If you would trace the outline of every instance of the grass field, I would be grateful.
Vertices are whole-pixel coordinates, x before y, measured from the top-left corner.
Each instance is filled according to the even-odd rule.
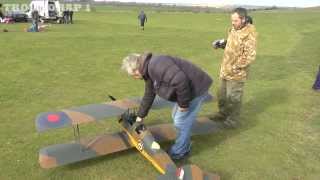
[[[95,12],[75,14],[75,25],[53,25],[47,32],[37,33],[25,33],[21,31],[30,24],[0,25],[0,29],[7,28],[11,33],[0,33],[1,54],[0,75],[0,179],[129,179],[154,179],[159,173],[140,154],[133,150],[49,170],[42,170],[38,164],[38,150],[47,145],[66,142],[74,137],[71,128],[38,134],[35,129],[34,117],[40,112],[56,110],[73,106],[106,101],[108,94],[123,98],[143,95],[144,83],[132,80],[119,70],[122,58],[129,53],[148,51],[173,55],[188,59],[204,69],[215,79],[211,91],[214,95],[219,87],[218,74],[223,52],[211,50],[210,44],[212,40],[224,37],[229,24],[229,15],[217,13],[213,14],[197,13],[163,13],[147,11],[149,19],[144,32],[138,29],[137,12],[127,9],[97,8]],[[250,78],[246,83],[241,128],[204,136],[194,137],[192,154],[187,163],[195,164],[208,171],[219,173],[223,180],[319,180],[320,176],[320,94],[311,90],[320,62],[320,32],[319,11],[298,10],[300,11],[274,11],[253,13],[254,22],[259,33],[258,53],[256,61],[251,67]],[[106,132],[114,132],[120,129],[112,119],[100,124],[81,125],[83,137]],[[152,112],[146,120],[147,124],[170,122],[170,109]],[[214,102],[204,106],[201,115],[211,114],[217,111],[217,106]]]

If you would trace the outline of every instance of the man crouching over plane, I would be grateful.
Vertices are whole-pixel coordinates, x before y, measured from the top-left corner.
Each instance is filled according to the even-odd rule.
[[[147,53],[143,54],[131,54],[123,59],[122,69],[135,79],[145,80],[145,92],[138,113],[137,121],[142,121],[147,115],[156,95],[173,102],[176,102],[172,112],[172,116],[177,133],[175,143],[168,152],[171,158],[175,160],[181,159],[185,157],[190,153],[191,147],[190,138],[192,125],[195,120],[202,103],[205,98],[212,83],[212,80],[207,73],[203,71],[198,67],[187,61],[179,58],[165,55],[154,55],[151,53]]]

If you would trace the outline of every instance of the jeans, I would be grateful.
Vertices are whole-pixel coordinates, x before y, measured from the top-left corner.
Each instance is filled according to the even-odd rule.
[[[195,98],[190,102],[189,106],[188,111],[184,112],[179,111],[178,107],[179,108],[177,103],[175,104],[172,112],[172,116],[177,133],[176,139],[174,144],[169,151],[170,154],[177,155],[181,155],[182,156],[191,150],[191,145],[190,141],[191,131],[192,126],[200,109],[201,105],[208,93],[207,92],[202,95]]]

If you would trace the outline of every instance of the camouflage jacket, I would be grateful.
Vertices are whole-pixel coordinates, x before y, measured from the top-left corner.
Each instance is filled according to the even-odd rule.
[[[228,80],[232,80],[241,81],[246,80],[250,63],[254,61],[256,56],[256,39],[257,35],[254,25],[248,24],[243,28],[239,30],[235,30],[233,27],[229,32],[227,42],[227,44],[225,48],[223,60],[221,66],[220,74],[220,78]]]

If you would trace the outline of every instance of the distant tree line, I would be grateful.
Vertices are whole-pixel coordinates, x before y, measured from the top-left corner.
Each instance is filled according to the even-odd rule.
[[[104,1],[106,2],[100,1],[98,2],[90,0],[63,0],[61,1],[68,2],[89,3],[93,6],[90,8],[94,8],[94,6],[104,5],[108,5],[116,8],[129,7],[127,8],[133,7],[149,9],[153,10],[156,12],[182,12],[203,13],[210,13],[225,12],[229,12],[234,8],[237,6],[232,6],[221,8],[212,7],[190,6],[183,6],[172,4],[150,3],[127,2],[111,1]],[[271,10],[282,9],[286,9],[284,8],[280,8],[276,6],[267,7],[263,7],[250,6],[246,7],[249,11]]]

